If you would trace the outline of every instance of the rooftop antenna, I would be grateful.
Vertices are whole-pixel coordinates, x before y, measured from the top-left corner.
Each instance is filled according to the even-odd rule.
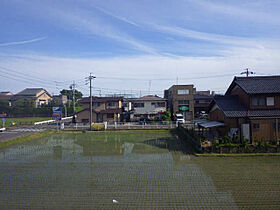
[[[246,74],[246,78],[247,77],[251,74],[255,74],[255,72],[249,71],[249,68],[243,69],[246,71],[242,72],[241,71],[241,76],[242,74]]]

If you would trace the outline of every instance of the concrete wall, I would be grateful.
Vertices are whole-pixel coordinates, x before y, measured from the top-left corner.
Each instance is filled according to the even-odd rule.
[[[148,114],[158,114],[160,112],[165,112],[166,110],[166,106],[164,107],[157,107],[151,104],[153,103],[162,102],[166,104],[166,102],[164,101],[137,101],[137,103],[144,103],[144,107],[134,107],[134,114],[136,115],[143,114],[141,115]]]

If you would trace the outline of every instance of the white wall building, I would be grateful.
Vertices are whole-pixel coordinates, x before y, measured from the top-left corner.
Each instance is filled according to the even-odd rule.
[[[134,114],[134,118],[141,118],[141,117],[145,118],[149,118],[162,114],[167,111],[166,110],[167,100],[158,96],[148,95],[140,98],[134,99],[133,102]]]

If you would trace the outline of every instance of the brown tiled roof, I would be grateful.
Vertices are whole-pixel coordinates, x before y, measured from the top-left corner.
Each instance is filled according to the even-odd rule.
[[[115,102],[122,101],[123,99],[123,97],[92,97],[92,101],[95,102]],[[80,102],[83,103],[90,103],[90,97],[88,97],[81,99]]]
[[[237,85],[242,89],[248,94],[267,94],[271,93],[275,94],[276,93],[280,94],[280,76],[258,76],[254,77],[235,77],[233,81],[228,89],[225,95],[229,95],[232,89]]]

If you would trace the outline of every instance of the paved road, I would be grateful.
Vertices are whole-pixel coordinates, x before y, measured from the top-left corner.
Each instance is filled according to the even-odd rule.
[[[32,126],[23,126],[25,127],[15,128],[10,128],[7,130],[3,132],[0,132],[0,142],[4,142],[9,140],[12,139],[27,135],[31,133],[38,132],[45,130],[47,129],[45,128],[40,128]]]

